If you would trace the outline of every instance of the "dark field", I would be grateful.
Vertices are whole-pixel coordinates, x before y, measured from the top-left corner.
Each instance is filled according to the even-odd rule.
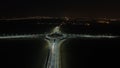
[[[120,56],[119,55],[120,49],[119,44],[120,46],[120,39],[98,39],[100,40],[92,39],[72,39],[70,40],[69,40],[65,42],[64,43],[62,47],[62,51],[61,49],[62,54],[62,58],[65,58],[61,61],[63,61],[63,68],[102,68],[115,67],[119,67]]]
[[[120,42],[120,38],[110,39],[83,39],[85,38],[80,39],[76,38],[77,39],[69,39],[64,42],[61,47],[61,59],[62,68],[108,68],[110,67],[115,68],[120,67],[119,64],[120,59],[119,58],[120,46],[119,48]],[[0,68],[23,68],[44,68],[45,63],[48,52],[47,43],[42,39],[22,39],[4,40],[0,39],[0,59],[1,65],[0,63]],[[0,36],[6,35],[23,34],[30,34],[47,33],[51,31],[54,27],[60,24],[61,20],[57,20],[57,23],[54,22],[56,21],[52,21],[52,24],[47,24],[51,22],[47,21],[48,22],[41,21],[46,24],[41,24],[41,22],[35,20],[29,21],[24,22],[22,21],[0,21]],[[90,26],[81,25],[77,24],[66,24],[62,26],[61,27],[61,31],[65,32],[63,33],[80,34],[96,34],[94,35],[100,34],[111,35],[115,35],[119,36],[120,34],[119,30],[120,26],[120,22],[114,22],[116,23],[106,24],[100,24],[92,23],[92,25]]]

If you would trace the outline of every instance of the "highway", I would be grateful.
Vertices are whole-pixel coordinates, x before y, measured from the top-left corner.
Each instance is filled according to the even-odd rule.
[[[113,38],[117,38],[120,36],[105,35],[96,35],[82,34],[65,34],[60,31],[60,27],[58,26],[56,26],[51,33],[41,34],[30,34],[18,35],[20,34],[14,35],[6,35],[0,36],[0,39],[14,39],[29,38],[41,38],[46,40],[49,44],[48,46],[49,46],[48,50],[49,48],[49,53],[48,60],[45,62],[47,63],[45,68],[61,68],[61,63],[60,59],[61,61],[60,56],[60,47],[61,43],[70,38],[86,38],[95,39],[106,38],[110,39]]]
[[[48,41],[49,45],[49,52],[50,50],[49,54],[50,52],[49,57],[47,63],[46,67],[47,66],[46,68],[60,68],[61,64],[60,66],[60,47],[61,43],[65,40],[55,39],[51,39]]]

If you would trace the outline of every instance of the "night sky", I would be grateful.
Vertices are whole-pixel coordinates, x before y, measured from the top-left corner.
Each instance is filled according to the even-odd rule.
[[[108,1],[102,0],[104,1],[100,0],[101,1],[97,0],[96,1],[88,0],[90,1],[86,0],[78,0],[80,1],[72,0],[48,0],[50,1],[44,0],[35,1],[37,0],[30,1],[32,0],[2,0],[4,1],[0,1],[0,18],[9,17],[18,17],[39,16],[44,16],[61,17],[65,16],[72,17],[107,17],[118,18],[120,15],[119,13],[120,11],[119,5],[120,7],[119,0],[118,2],[114,0],[115,1]]]

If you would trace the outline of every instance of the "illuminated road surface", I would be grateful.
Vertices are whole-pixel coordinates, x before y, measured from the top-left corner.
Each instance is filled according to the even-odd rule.
[[[57,27],[53,29],[53,33],[46,35],[46,39],[49,44],[49,49],[50,53],[49,51],[49,57],[47,63],[46,68],[61,68],[60,65],[61,67],[60,62],[61,64],[60,59],[60,46],[63,41],[65,41],[65,36],[62,34],[61,33],[59,29],[59,27]]]
[[[60,68],[61,65],[59,64],[61,63],[60,60],[60,47],[61,43],[65,40],[55,39],[50,39],[52,40],[48,40],[49,46],[49,52],[50,50],[49,54],[50,52],[49,57],[47,63],[46,68]]]
[[[45,67],[46,68],[61,68],[61,64],[59,63],[61,63],[60,60],[60,46],[63,41],[68,39],[71,38],[87,38],[94,39],[107,38],[111,39],[112,38],[117,38],[120,36],[105,35],[96,35],[82,34],[63,34],[60,30],[60,26],[59,28],[58,26],[54,28],[53,31],[53,32],[45,34],[33,34],[19,35],[4,35],[0,36],[0,39],[20,39],[24,38],[22,39],[27,38],[33,38],[31,39],[36,38],[41,38],[46,40],[49,44],[49,48],[48,48],[50,52],[49,51],[49,56],[47,61],[45,62],[47,63]]]

